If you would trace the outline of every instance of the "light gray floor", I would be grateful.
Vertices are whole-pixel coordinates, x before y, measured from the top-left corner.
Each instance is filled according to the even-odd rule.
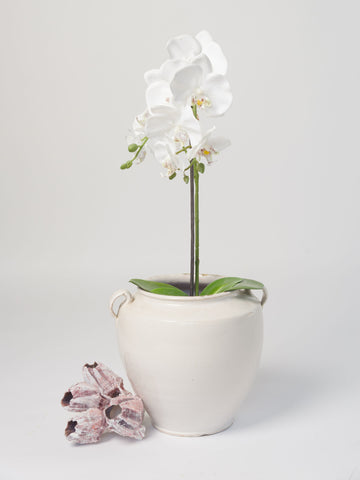
[[[113,321],[107,309],[107,301],[112,287],[127,286],[124,278],[118,286],[111,277],[96,280],[56,278],[39,279],[15,289],[8,284],[3,286],[4,316],[1,339],[2,390],[1,405],[0,478],[5,480],[20,479],[62,479],[68,476],[92,479],[114,476],[130,479],[220,479],[227,478],[266,479],[360,479],[360,438],[359,325],[355,289],[345,288],[346,280],[351,285],[351,275],[334,278],[329,274],[316,289],[307,289],[305,276],[285,281],[278,278],[269,286],[270,298],[265,308],[265,341],[261,368],[253,389],[241,408],[234,424],[229,430],[213,436],[198,438],[178,438],[161,434],[152,428],[147,417],[148,434],[142,443],[107,434],[99,444],[88,446],[74,446],[68,443],[63,435],[67,414],[60,406],[60,399],[66,389],[81,378],[81,365],[99,359],[124,375],[118,354]]]

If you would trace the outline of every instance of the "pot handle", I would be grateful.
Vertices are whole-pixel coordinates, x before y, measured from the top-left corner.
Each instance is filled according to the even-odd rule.
[[[120,309],[120,308],[128,303],[131,303],[134,299],[134,298],[131,293],[127,290],[117,290],[112,296],[110,300],[110,310],[114,318],[117,319],[119,315]],[[122,296],[126,297],[125,298],[119,305],[117,311],[114,311],[114,304],[117,299],[121,297]]]
[[[263,307],[268,298],[268,292],[266,288],[264,287],[262,290],[262,297],[260,301],[261,306]],[[249,295],[251,294],[252,290],[250,289],[248,290],[242,290]]]
[[[264,287],[262,291],[263,292],[262,294],[261,303],[260,301],[262,308],[263,306],[267,300],[268,298],[268,292],[265,286]]]

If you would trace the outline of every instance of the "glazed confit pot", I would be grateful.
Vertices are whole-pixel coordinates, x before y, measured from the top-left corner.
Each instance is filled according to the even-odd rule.
[[[262,306],[267,298],[265,290],[261,301],[249,291],[240,290],[205,296],[170,296],[155,294],[138,289],[134,295],[125,289],[115,292],[110,302],[111,311],[116,320],[117,333],[121,356],[129,379],[136,394],[140,395],[155,428],[165,433],[182,436],[197,436],[218,433],[231,425],[241,402],[250,390],[258,368],[262,348],[263,328]],[[154,276],[150,280],[169,283],[185,290],[189,282],[189,274]],[[200,275],[200,290],[220,276]],[[122,301],[116,311],[115,306],[119,297]]]

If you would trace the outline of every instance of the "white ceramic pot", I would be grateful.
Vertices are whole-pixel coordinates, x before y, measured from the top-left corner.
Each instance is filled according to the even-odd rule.
[[[136,394],[140,395],[155,427],[162,432],[183,436],[196,436],[215,433],[223,430],[231,425],[240,403],[249,391],[257,371],[262,347],[263,326],[262,305],[266,299],[265,291],[261,303],[256,296],[241,291],[235,291],[200,297],[179,297],[154,294],[138,289],[134,296],[124,289],[113,294],[110,306],[116,321],[120,351],[127,374]],[[189,275],[171,275],[150,279],[178,285],[189,284]],[[202,286],[214,280],[219,276],[201,275]],[[126,297],[115,312],[116,300],[122,296]]]

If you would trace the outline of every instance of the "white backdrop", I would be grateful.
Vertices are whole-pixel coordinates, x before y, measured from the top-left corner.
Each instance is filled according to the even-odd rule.
[[[224,1],[217,4],[198,0],[137,2],[76,0],[0,0],[1,307],[1,353],[3,372],[0,466],[0,479],[63,479],[64,472],[83,473],[90,479],[112,474],[133,478],[212,479],[232,478],[261,479],[360,479],[360,416],[358,278],[360,268],[359,243],[359,141],[360,81],[358,20],[360,9],[356,0]],[[234,102],[218,129],[232,139],[232,145],[201,179],[201,272],[251,277],[266,283],[271,297],[265,309],[265,338],[263,360],[257,382],[231,430],[212,437],[193,439],[170,438],[150,429],[146,440],[136,444],[110,436],[99,445],[75,448],[62,439],[66,421],[58,402],[66,388],[80,379],[81,365],[99,359],[125,376],[118,356],[114,327],[106,306],[112,291],[127,287],[127,279],[152,274],[188,271],[188,189],[182,181],[161,179],[159,166],[151,161],[124,172],[118,168],[128,157],[125,137],[134,115],[144,110],[144,71],[164,61],[166,40],[181,33],[195,33],[206,28],[221,45],[228,59]]]

